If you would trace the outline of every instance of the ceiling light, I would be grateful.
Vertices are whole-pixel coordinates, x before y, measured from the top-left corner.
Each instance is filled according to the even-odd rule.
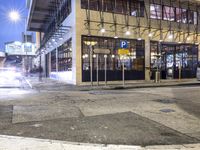
[[[132,34],[131,33],[128,29],[125,34],[128,35]]]
[[[153,33],[149,33],[149,35],[147,36],[152,37],[153,35]]]
[[[59,37],[59,40],[63,40],[63,37]]]
[[[101,28],[100,32],[101,30],[101,33],[105,33],[106,32],[105,28]]]
[[[94,53],[93,58],[96,58],[96,54],[95,55]]]
[[[115,35],[114,38],[117,39],[118,37],[119,36]]]
[[[167,38],[172,40],[173,38],[173,34],[171,34],[168,36],[169,37]]]

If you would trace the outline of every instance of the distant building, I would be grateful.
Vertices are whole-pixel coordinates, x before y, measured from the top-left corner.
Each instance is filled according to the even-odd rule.
[[[16,67],[23,70],[24,72],[32,69],[33,65],[33,60],[35,56],[36,47],[34,43],[29,42],[23,43],[25,42],[15,41],[11,41],[13,42],[9,42],[5,43],[5,49],[6,55],[5,66],[10,67]]]
[[[9,42],[5,43],[5,52],[9,55],[25,55],[34,56],[35,54],[36,48],[34,43],[28,42],[24,43],[26,42],[15,41],[11,41],[13,42]]]
[[[0,51],[0,67],[1,69],[4,65],[5,57],[5,53]]]
[[[22,34],[22,41],[23,43],[27,43],[28,42],[33,43],[33,34],[25,34],[23,31]]]

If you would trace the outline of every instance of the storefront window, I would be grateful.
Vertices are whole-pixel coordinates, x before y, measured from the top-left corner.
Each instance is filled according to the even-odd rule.
[[[179,78],[180,68],[181,70],[181,78],[194,78],[196,75],[196,71],[198,60],[198,47],[197,45],[189,44],[161,44],[161,53],[160,51],[161,57],[161,64],[159,68],[159,69],[161,73],[161,77],[162,79],[173,78]],[[157,66],[156,59],[154,56],[155,53],[158,53],[158,42],[155,42],[151,41],[151,70],[153,75],[152,79],[155,78],[155,71]]]
[[[162,6],[157,4],[151,4],[150,7],[150,18],[155,19],[162,19]]]
[[[72,40],[71,39],[69,40],[59,47],[58,48],[58,71],[71,71],[72,69],[72,51],[71,42]]]
[[[164,6],[163,9],[163,20],[174,21],[175,21],[175,8],[167,6]]]
[[[158,42],[156,41],[151,41],[150,49],[151,55],[150,54],[151,65],[151,69],[156,69],[157,65],[157,59],[156,55],[159,53]]]
[[[56,71],[56,49],[54,49],[51,53],[51,71],[54,72]]]
[[[109,76],[108,75],[108,80],[120,80],[121,78],[122,65],[122,61],[124,61],[126,74],[127,76],[127,80],[142,79],[144,79],[144,42],[143,40],[139,41],[137,40],[123,39],[118,39],[103,37],[92,37],[84,36],[82,39],[83,46],[82,49],[82,63],[83,77],[83,81],[89,81],[89,77],[88,77],[90,69],[90,58],[91,47],[84,43],[88,42],[96,43],[92,46],[93,54],[92,52],[93,58],[92,60],[93,64],[93,71],[97,70],[97,54],[99,59],[98,62],[98,68],[101,74],[104,72],[105,68],[105,57],[103,52],[105,49],[110,51],[110,52],[107,56],[107,69]],[[118,55],[118,49],[120,49],[120,44],[122,40],[123,40],[127,41],[128,45],[129,54],[124,57]],[[95,53],[95,50],[102,50],[102,53]],[[104,75],[103,74],[100,80],[103,80]],[[95,73],[94,76],[96,75]]]

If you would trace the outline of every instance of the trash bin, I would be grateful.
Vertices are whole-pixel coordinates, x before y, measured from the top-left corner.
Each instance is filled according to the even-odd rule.
[[[156,71],[155,74],[155,83],[160,83],[160,71]]]

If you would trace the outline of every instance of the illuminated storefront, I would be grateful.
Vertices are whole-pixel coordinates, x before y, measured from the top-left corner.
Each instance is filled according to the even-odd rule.
[[[38,32],[39,46],[37,53],[41,59],[41,63],[45,69],[46,76],[52,78],[64,81],[73,84],[82,84],[91,81],[97,81],[97,76],[99,81],[104,81],[105,77],[109,81],[122,81],[122,62],[124,62],[125,80],[147,80],[154,79],[156,71],[160,72],[162,79],[195,78],[197,62],[200,56],[198,51],[199,47],[199,34],[200,30],[199,26],[200,14],[198,7],[199,1],[190,1],[184,2],[180,0],[173,1],[169,0],[164,1],[158,0],[101,0],[60,0],[59,3],[52,4],[56,11],[46,9],[51,6],[48,1],[37,0],[33,0],[35,5],[30,5],[30,12],[28,22],[28,29],[34,31]],[[127,42],[126,54],[122,56],[117,52],[121,49],[120,42]],[[38,17],[39,5],[44,12]],[[44,14],[50,14],[50,20],[46,21],[47,15]]]

